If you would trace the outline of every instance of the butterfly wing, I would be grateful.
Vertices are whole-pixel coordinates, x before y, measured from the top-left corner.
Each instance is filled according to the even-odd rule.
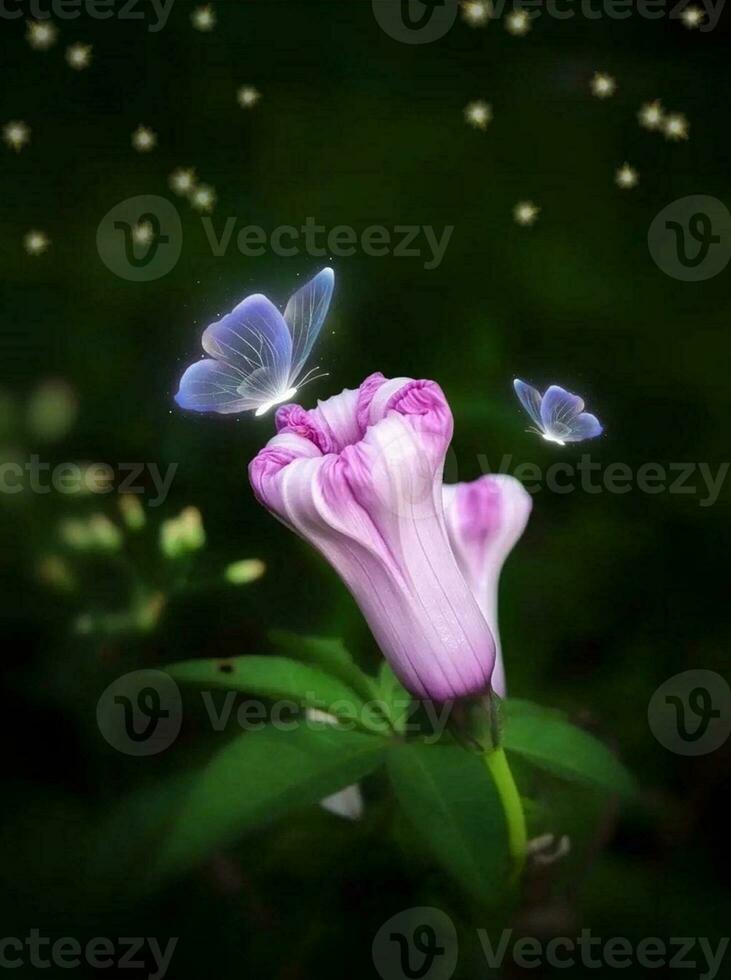
[[[334,271],[330,268],[325,268],[291,296],[284,312],[284,319],[291,333],[292,349],[292,359],[290,382],[295,385],[298,379],[323,325],[331,301],[334,285]]]
[[[585,406],[584,400],[579,396],[575,395],[556,385],[552,385],[546,390],[541,405],[541,417],[543,426],[547,435],[565,442],[577,442],[600,435],[602,428],[596,417],[583,411]]]
[[[256,409],[268,402],[275,401],[287,391],[292,359],[292,339],[286,323],[277,308],[263,295],[255,294],[246,298],[230,313],[206,328],[202,338],[202,346],[210,357],[191,365],[182,376],[176,400],[181,407],[203,412],[232,413]]]
[[[596,416],[590,413],[581,413],[573,419],[569,425],[570,432],[564,436],[564,442],[577,442],[596,437],[602,434],[603,428]]]
[[[519,379],[515,379],[513,383],[514,389],[523,407],[537,426],[543,430],[543,424],[541,416],[541,407],[542,397],[539,391],[535,388]]]

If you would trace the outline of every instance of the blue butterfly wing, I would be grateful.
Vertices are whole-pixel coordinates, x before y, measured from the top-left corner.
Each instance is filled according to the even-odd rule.
[[[204,358],[188,367],[181,378],[178,391],[174,399],[181,408],[201,412],[215,412],[226,414],[241,412],[257,408],[258,404],[240,395],[239,386],[245,379],[238,370],[228,363],[208,358]]]
[[[325,268],[291,296],[284,312],[284,318],[291,332],[292,346],[292,365],[290,380],[292,384],[296,384],[321,330],[330,305],[334,287],[334,271],[330,268]]]
[[[541,404],[542,398],[540,392],[535,388],[519,379],[515,379],[513,383],[514,389],[523,407],[537,426],[542,429],[543,425],[541,415]]]
[[[596,437],[602,434],[603,428],[596,416],[590,413],[581,413],[573,419],[569,425],[570,432],[564,436],[564,442],[577,442]]]
[[[546,433],[565,442],[577,442],[600,435],[603,430],[598,420],[594,415],[584,412],[585,403],[582,398],[567,391],[560,386],[552,385],[545,392],[541,406],[541,417]]]
[[[255,294],[246,298],[230,313],[207,327],[202,336],[202,346],[211,359],[203,359],[187,369],[182,378],[176,400],[181,407],[203,412],[232,413],[256,409],[265,403],[279,398],[288,390],[292,359],[292,339],[286,323],[277,308],[263,295]]]

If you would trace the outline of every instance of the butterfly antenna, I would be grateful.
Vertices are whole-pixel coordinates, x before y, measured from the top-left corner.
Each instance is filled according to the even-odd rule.
[[[330,372],[323,372],[319,374],[313,373],[319,370],[319,366],[315,366],[306,373],[298,383],[296,386],[298,389],[311,382],[320,378],[328,376]]]

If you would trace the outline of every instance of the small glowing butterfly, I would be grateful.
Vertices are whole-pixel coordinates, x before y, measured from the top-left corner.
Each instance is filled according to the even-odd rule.
[[[568,392],[560,386],[551,385],[542,396],[538,390],[519,379],[515,379],[513,385],[520,402],[537,427],[530,427],[529,431],[535,431],[546,440],[562,446],[569,442],[577,442],[596,437],[602,433],[603,428],[598,419],[592,414],[584,412],[584,402],[582,398]]]
[[[180,407],[200,412],[234,413],[253,411],[258,417],[274,406],[291,400],[302,385],[312,380],[316,367],[302,375],[303,370],[326,317],[334,287],[333,269],[325,268],[290,297],[283,315],[264,295],[256,294],[247,297],[230,313],[207,327],[202,336],[202,347],[209,356],[190,365],[183,374],[175,400]]]

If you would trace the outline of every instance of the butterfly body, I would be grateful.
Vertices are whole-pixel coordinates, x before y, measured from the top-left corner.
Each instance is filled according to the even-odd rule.
[[[207,356],[189,366],[182,376],[175,400],[181,407],[195,411],[231,414],[252,411],[259,417],[275,406],[290,400],[301,386],[311,379],[316,368],[304,372],[305,365],[325,320],[334,287],[334,274],[331,268],[325,268],[291,296],[283,314],[264,295],[256,294],[247,297],[228,314],[207,327],[202,336],[202,346]]]
[[[603,427],[595,415],[584,411],[585,404],[582,398],[557,385],[551,385],[542,396],[537,389],[516,378],[514,388],[520,403],[536,425],[528,430],[534,431],[545,440],[563,447],[568,443],[577,442],[596,437],[602,433]]]

